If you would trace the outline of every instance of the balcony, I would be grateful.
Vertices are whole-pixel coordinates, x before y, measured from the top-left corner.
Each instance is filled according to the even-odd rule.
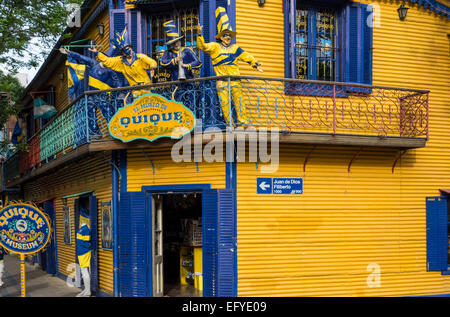
[[[109,90],[87,92],[75,100],[29,140],[30,151],[17,154],[6,163],[6,169],[16,169],[16,173],[8,172],[8,180],[12,185],[21,182],[16,179],[33,177],[49,169],[86,153],[106,150],[145,147],[149,143],[145,141],[134,141],[130,143],[123,143],[111,137],[108,132],[107,124],[118,109],[132,102],[134,93],[155,93],[181,102],[193,112],[197,119],[201,119],[203,130],[213,127],[224,130],[227,126],[224,119],[217,91],[217,83],[226,88],[225,93],[234,89],[240,89],[241,93],[235,100],[241,107],[236,107],[237,111],[245,110],[250,123],[255,129],[276,128],[280,130],[280,142],[306,144],[323,144],[332,145],[392,147],[404,149],[424,147],[428,136],[428,99],[429,91],[331,82],[307,81],[288,79],[238,76],[204,78],[175,82],[161,83],[145,86],[120,88]],[[240,133],[247,133],[236,124],[228,127]]]

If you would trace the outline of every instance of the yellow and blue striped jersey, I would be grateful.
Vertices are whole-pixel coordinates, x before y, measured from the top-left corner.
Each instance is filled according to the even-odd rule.
[[[129,64],[125,58],[121,56],[113,57],[109,57],[103,53],[99,52],[97,56],[97,60],[102,63],[107,67],[115,71],[123,73],[123,74],[128,81],[131,86],[134,86],[140,84],[150,84],[151,80],[147,72],[147,70],[158,67],[156,61],[144,54],[138,54],[134,53],[132,62]]]
[[[248,63],[253,67],[257,67],[257,60],[253,56],[246,52],[236,44],[233,44],[227,47],[219,43],[213,42],[209,43],[205,43],[203,36],[199,35],[197,38],[197,47],[201,50],[207,54],[211,56],[213,68],[217,76],[230,75],[240,75],[238,64],[239,61]]]

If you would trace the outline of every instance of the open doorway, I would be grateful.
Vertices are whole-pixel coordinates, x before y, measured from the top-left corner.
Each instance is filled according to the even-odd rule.
[[[81,195],[74,200],[75,222],[75,235],[77,238],[81,225],[81,210],[82,208],[86,216],[83,216],[83,222],[87,224],[89,231],[88,239],[89,243],[88,246],[91,253],[90,261],[88,270],[89,272],[91,292],[95,293],[98,289],[98,262],[97,239],[98,234],[97,200],[96,196],[91,193]],[[82,287],[81,273],[79,260],[77,252],[75,252],[75,262],[77,265],[77,269],[75,285],[80,288]],[[78,243],[76,238],[75,240],[75,250],[78,250],[77,245]]]
[[[186,193],[152,194],[153,215],[152,219],[153,235],[153,296],[188,297],[202,296],[203,285],[202,272],[202,202],[201,193],[195,192]]]

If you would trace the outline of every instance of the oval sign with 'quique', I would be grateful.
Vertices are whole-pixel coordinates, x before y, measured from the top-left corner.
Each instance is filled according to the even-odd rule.
[[[38,252],[45,247],[49,240],[50,239],[51,231],[50,223],[45,214],[37,208],[29,204],[23,203],[19,203],[6,206],[0,212],[0,245],[5,249],[13,253],[26,254],[32,254]]]
[[[174,139],[179,139],[194,129],[196,121],[193,112],[180,102],[169,100],[160,95],[151,93],[141,97],[125,107],[119,109],[117,113],[113,116],[108,125],[111,136],[124,142],[128,142],[139,139],[153,141],[163,137],[168,137]]]

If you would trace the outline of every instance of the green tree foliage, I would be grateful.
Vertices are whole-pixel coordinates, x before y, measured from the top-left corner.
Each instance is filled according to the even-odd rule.
[[[72,29],[68,28],[68,18],[76,13],[73,4],[80,6],[85,0],[0,0],[0,65],[2,69],[9,72],[9,75],[0,70],[0,130],[4,127],[11,116],[17,116],[21,105],[17,103],[24,93],[24,89],[13,75],[18,68],[35,68],[40,65],[61,36],[70,38]],[[9,145],[9,140],[4,140],[0,145],[0,150],[3,154]],[[26,150],[26,143],[15,146],[19,150]],[[65,30],[69,31],[63,34]]]
[[[71,3],[80,5],[84,0],[0,0],[0,63],[12,69],[16,69],[19,67],[37,67],[52,48],[67,26],[67,20],[69,15],[74,14],[68,8]],[[64,36],[70,36],[69,33]]]
[[[8,121],[11,116],[17,116],[21,106],[18,102],[24,93],[24,87],[20,83],[18,79],[10,74],[4,74],[0,69],[0,127],[4,127]],[[0,150],[2,153],[6,152],[10,140],[3,140],[0,144]],[[15,147],[19,150],[26,150],[27,148],[25,144],[19,145]]]

